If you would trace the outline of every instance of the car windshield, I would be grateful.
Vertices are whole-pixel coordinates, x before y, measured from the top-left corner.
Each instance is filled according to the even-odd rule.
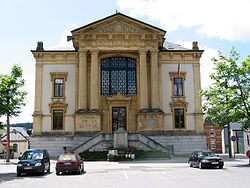
[[[43,158],[43,154],[42,151],[27,151],[22,155],[21,160],[39,160]]]
[[[216,155],[215,153],[211,152],[199,152],[199,156],[213,157],[217,156]]]
[[[73,155],[60,155],[59,158],[60,161],[75,160],[76,160],[76,157]]]

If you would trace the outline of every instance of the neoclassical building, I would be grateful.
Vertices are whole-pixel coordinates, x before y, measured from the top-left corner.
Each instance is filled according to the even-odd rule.
[[[201,110],[201,99],[199,95],[200,85],[200,60],[203,50],[199,50],[197,43],[193,43],[192,49],[187,49],[175,44],[165,41],[166,31],[119,13],[110,16],[79,28],[72,31],[72,41],[75,50],[44,50],[43,45],[40,41],[36,50],[32,50],[36,63],[35,101],[32,143],[31,147],[44,147],[48,149],[52,156],[56,156],[65,150],[79,152],[86,150],[106,150],[111,148],[124,147],[148,150],[171,150],[176,154],[188,154],[194,149],[206,149],[206,138],[203,127],[203,114]]]

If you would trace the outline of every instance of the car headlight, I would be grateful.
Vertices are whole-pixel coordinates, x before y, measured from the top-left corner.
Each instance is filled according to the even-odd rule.
[[[16,165],[19,167],[20,167],[23,165],[21,164]]]
[[[41,166],[43,164],[39,163],[36,163],[35,166]]]

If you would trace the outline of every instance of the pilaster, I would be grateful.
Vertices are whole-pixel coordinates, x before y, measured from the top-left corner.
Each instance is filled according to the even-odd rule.
[[[146,50],[141,50],[139,51],[140,57],[140,89],[140,93],[139,106],[140,110],[143,109],[148,109],[148,94],[147,71],[146,53]]]
[[[159,50],[157,49],[152,49],[151,51],[150,49],[151,57],[151,105],[153,109],[160,109],[159,96],[159,63],[158,56]]]
[[[203,121],[203,115],[201,109],[202,104],[200,95],[199,94],[200,88],[201,90],[200,75],[200,62],[193,64],[194,80],[194,89],[195,107],[195,118],[196,128],[196,132],[204,132]]]
[[[86,111],[87,109],[87,51],[85,50],[79,50],[79,84],[79,89],[78,102],[79,100],[78,106],[78,110],[81,110]]]
[[[99,93],[98,88],[99,84],[98,79],[99,75],[98,64],[98,55],[99,51],[97,50],[91,50],[91,77],[90,96],[91,94],[90,101],[90,109],[93,110],[97,110],[99,109],[98,105],[99,95],[98,97]]]

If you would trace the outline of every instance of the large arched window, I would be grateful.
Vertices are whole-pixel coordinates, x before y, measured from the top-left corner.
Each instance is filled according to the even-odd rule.
[[[136,60],[132,58],[122,57],[109,57],[111,58],[106,58],[101,60],[101,95],[115,95],[118,93],[120,93],[124,95],[136,95],[137,91],[136,88]]]

